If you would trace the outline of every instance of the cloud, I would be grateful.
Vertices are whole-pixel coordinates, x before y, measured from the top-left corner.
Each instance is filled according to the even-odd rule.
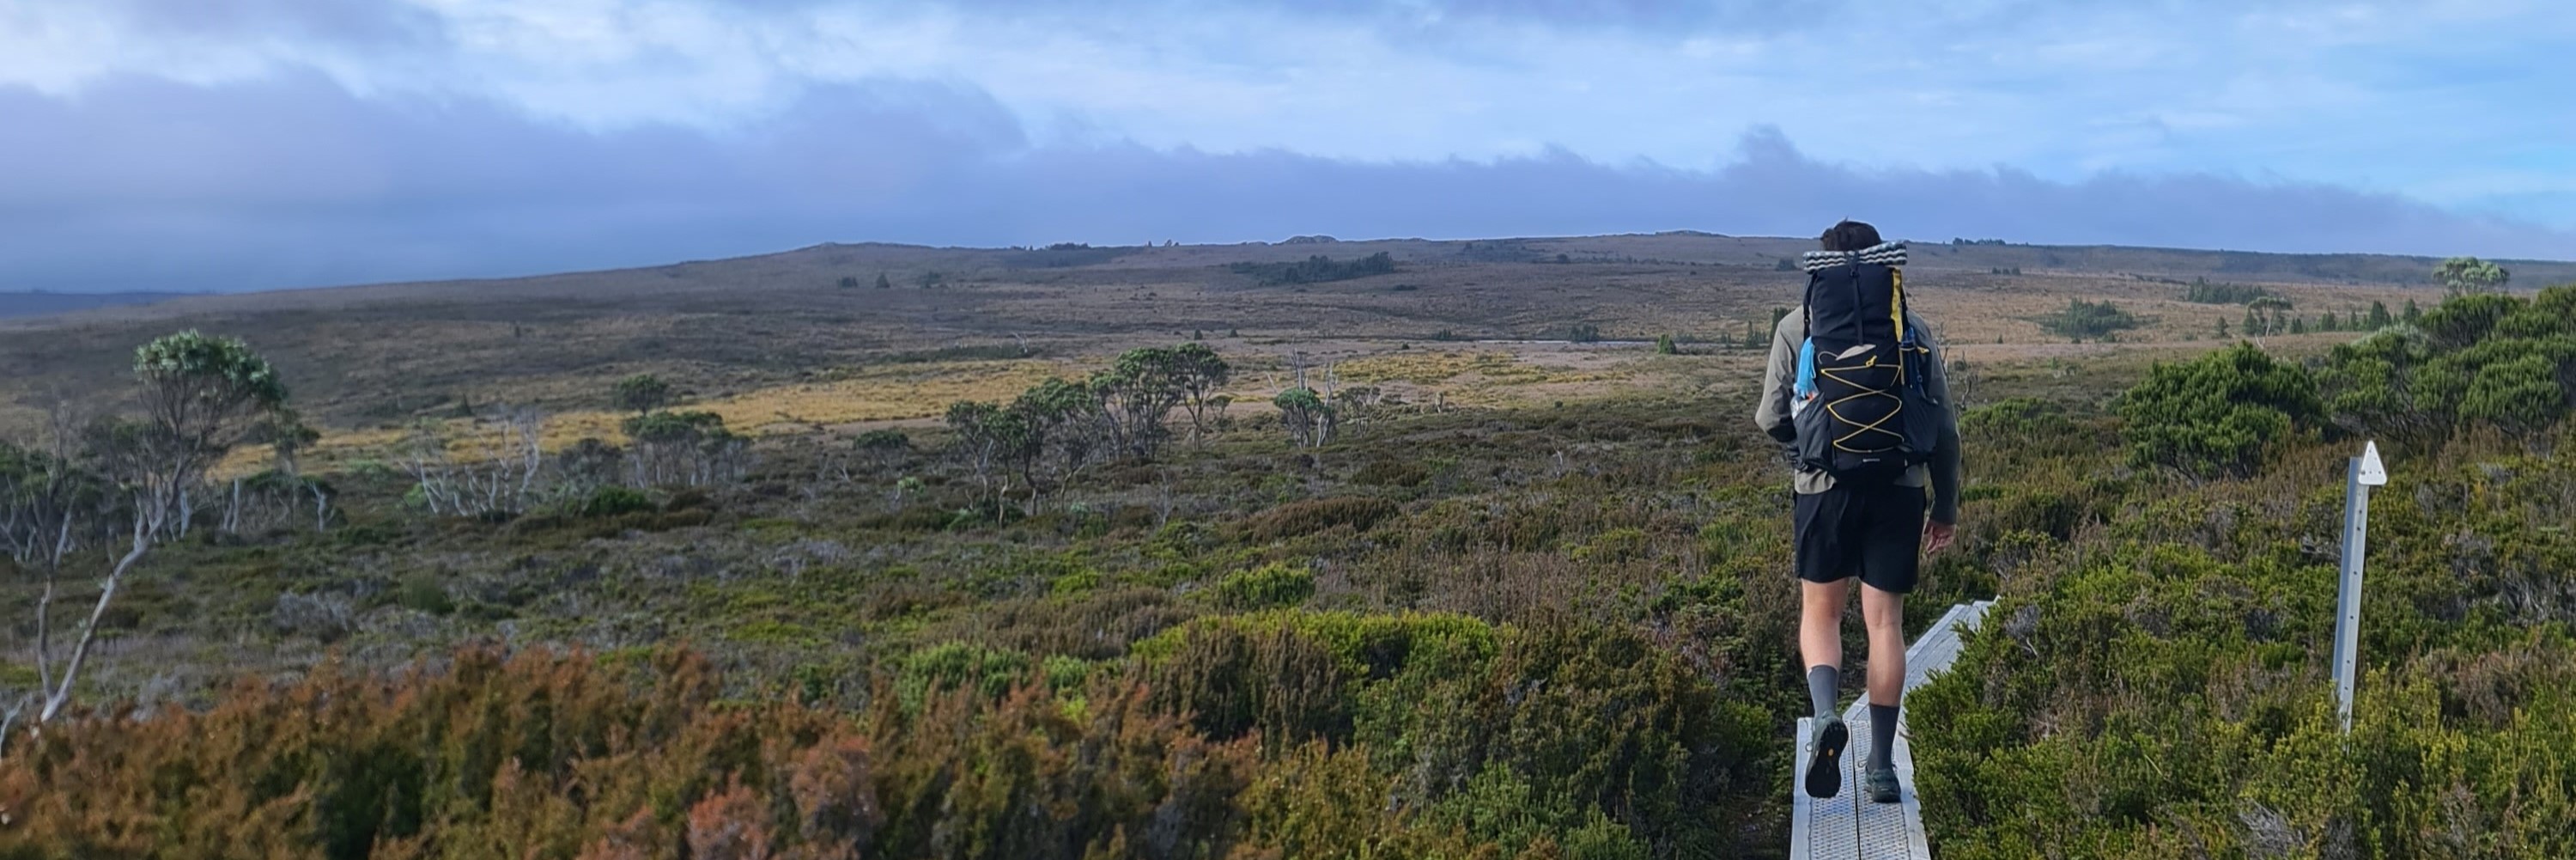
[[[1360,160],[1488,159],[1562,146],[1591,158],[1712,167],[1747,124],[1780,124],[1813,154],[1861,163],[1952,168],[2006,162],[2064,181],[2104,169],[2271,172],[2464,204],[2433,192],[2465,168],[2512,158],[2532,142],[2576,139],[2576,113],[2535,109],[2561,100],[2555,69],[2576,21],[2545,0],[2170,0],[2153,4],[2011,0],[1710,0],[1079,0],[102,0],[0,7],[0,86],[22,83],[60,97],[126,75],[211,84],[315,70],[359,94],[481,99],[600,130],[673,122],[720,130],[761,121],[796,104],[803,88],[891,78],[961,81],[985,91],[1044,137],[1086,128],[1160,147],[1244,153],[1269,148]]]
[[[1695,229],[1750,235],[1804,235],[1841,216],[1870,218],[1898,235],[2300,251],[2368,251],[2566,258],[2576,256],[2576,233],[2449,213],[2416,201],[2325,186],[2195,174],[2106,173],[2067,183],[2008,168],[1972,170],[1865,169],[1814,159],[1773,128],[1747,131],[1724,166],[1694,170],[1633,161],[1610,164],[1561,150],[1504,159],[1385,162],[1325,158],[1278,150],[1223,154],[1118,141],[1084,145],[1044,141],[990,95],[968,84],[882,79],[810,88],[790,107],[761,122],[723,131],[669,124],[600,132],[534,118],[501,103],[463,98],[363,98],[310,74],[201,87],[136,77],[95,85],[74,101],[1,87],[0,151],[0,289],[246,289],[562,271],[767,252],[822,241],[894,241],[942,244],[1226,242],[1297,235],[1471,237]]]
[[[142,32],[170,34],[194,38],[263,39],[308,39],[374,47],[421,44],[440,40],[443,29],[442,18],[419,6],[380,0],[86,0],[91,11],[111,16]]]

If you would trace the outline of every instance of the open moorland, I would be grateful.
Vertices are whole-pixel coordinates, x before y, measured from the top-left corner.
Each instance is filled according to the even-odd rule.
[[[959,396],[1011,394],[1035,378],[1084,370],[1129,347],[1197,339],[1234,358],[1247,394],[1266,401],[1293,367],[1350,364],[1356,380],[1419,395],[1532,401],[1636,389],[1675,393],[1743,375],[1723,360],[1795,298],[1803,278],[1782,268],[1811,242],[1680,233],[1589,238],[1354,242],[1007,250],[833,244],[759,257],[545,277],[177,298],[153,304],[0,322],[0,426],[33,427],[48,397],[106,406],[135,344],[181,326],[247,338],[291,379],[306,417],[341,431],[400,429],[421,418],[471,414],[494,404],[532,406],[560,414],[608,410],[606,379],[651,372],[740,426],[792,428],[927,419]],[[2014,360],[2193,348],[2242,332],[2243,301],[2188,302],[2193,281],[2243,286],[2287,299],[2310,326],[2329,311],[2347,320],[2373,302],[2439,301],[2430,260],[2401,257],[2288,255],[2144,249],[1931,244],[1918,246],[1908,272],[1914,300],[1963,358]],[[2075,299],[2109,302],[2136,317],[2134,327],[2105,333],[2121,347],[2052,332],[2045,323]],[[1316,255],[1347,263],[1387,253],[1392,271],[1308,283],[1288,269]],[[2576,281],[2576,264],[2514,262],[2523,283]],[[1705,361],[1654,362],[1632,347],[1664,335]]]
[[[1786,848],[1792,721],[1801,714],[1785,466],[1750,421],[1761,338],[1804,280],[1784,267],[1809,242],[1680,233],[1590,238],[980,250],[837,244],[754,258],[537,278],[200,297],[0,322],[1,633],[0,857],[1772,857]],[[2576,286],[2576,265],[2511,261],[2513,289],[2446,299],[2428,259],[1927,243],[1906,270],[1909,295],[1944,337],[1968,457],[1959,547],[1934,559],[1907,616],[1916,630],[1958,600],[2000,599],[1956,668],[1908,704],[1926,823],[1943,858],[2576,857],[2576,459]],[[2344,458],[2376,438],[2395,473],[2374,510],[2362,692],[2351,735],[2337,731],[2328,662]],[[199,426],[143,408],[169,379],[196,379],[244,405],[190,470],[152,472],[159,426]],[[188,367],[273,368],[216,385]]]

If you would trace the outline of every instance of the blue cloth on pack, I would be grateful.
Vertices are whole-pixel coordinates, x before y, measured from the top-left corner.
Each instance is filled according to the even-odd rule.
[[[1813,396],[1815,392],[1815,362],[1814,345],[1812,339],[1801,340],[1797,363],[1794,389],[1795,401],[1803,401]]]

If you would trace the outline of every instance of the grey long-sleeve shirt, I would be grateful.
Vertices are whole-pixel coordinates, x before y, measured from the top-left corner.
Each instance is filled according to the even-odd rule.
[[[1932,492],[1930,519],[1940,523],[1956,523],[1960,480],[1960,446],[1955,412],[1948,392],[1945,365],[1936,333],[1909,310],[1905,323],[1929,352],[1925,367],[1926,394],[1941,407],[1935,451],[1928,463],[1916,465],[1895,480],[1896,485],[1919,488],[1928,486]],[[1754,421],[1766,434],[1787,435],[1791,420],[1791,401],[1794,391],[1799,343],[1805,333],[1804,308],[1794,309],[1776,325]],[[1797,494],[1823,493],[1834,485],[1834,478],[1819,470],[1799,469],[1794,480]]]

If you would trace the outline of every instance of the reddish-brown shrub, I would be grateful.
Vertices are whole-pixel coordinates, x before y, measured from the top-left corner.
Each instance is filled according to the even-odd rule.
[[[821,860],[865,855],[1022,858],[1222,856],[1240,832],[1239,798],[1254,770],[1254,742],[1208,743],[1176,716],[1151,711],[1142,687],[1104,683],[1077,699],[1058,699],[1041,684],[1021,688],[996,705],[979,694],[944,696],[913,717],[888,703],[862,721],[785,701],[740,705],[717,702],[718,681],[701,658],[673,650],[644,661],[602,661],[582,653],[461,650],[446,664],[371,675],[325,665],[294,684],[243,683],[210,710],[99,711],[56,722],[0,759],[0,857],[555,858],[590,860]]]

